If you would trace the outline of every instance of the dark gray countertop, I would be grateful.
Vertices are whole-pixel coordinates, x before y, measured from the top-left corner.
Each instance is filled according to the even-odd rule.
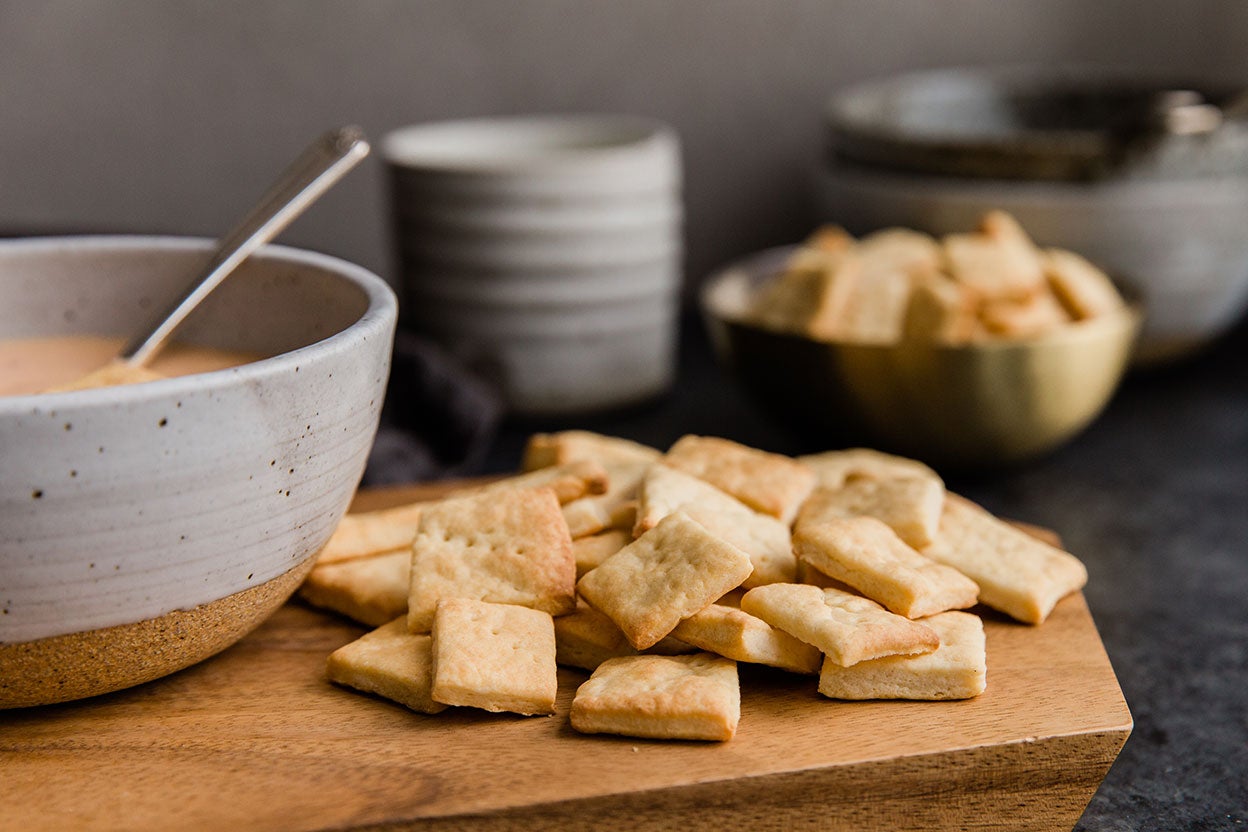
[[[1086,433],[1052,456],[1019,469],[971,478],[950,476],[949,485],[1000,514],[1054,528],[1090,569],[1086,596],[1135,721],[1134,731],[1081,821],[1079,830],[1248,830],[1248,362],[1248,326],[1242,326],[1212,350],[1178,367],[1130,376],[1105,413]],[[671,395],[645,408],[561,424],[550,422],[506,423],[476,473],[514,470],[529,432],[575,426],[625,436],[664,448],[685,432],[719,435],[778,452],[797,453],[824,449],[814,440],[787,435],[745,400],[714,362],[696,320],[689,319],[682,342],[679,382]]]

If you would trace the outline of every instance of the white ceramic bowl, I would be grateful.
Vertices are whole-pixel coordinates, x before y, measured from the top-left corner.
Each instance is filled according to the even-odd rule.
[[[271,246],[247,261],[190,319],[178,340],[269,356],[233,369],[122,387],[0,399],[0,708],[63,701],[132,685],[192,664],[236,641],[288,598],[345,511],[365,467],[385,393],[397,305],[385,282],[357,266],[318,254]],[[0,338],[74,334],[128,335],[136,331],[154,306],[163,306],[204,259],[211,243],[185,239],[122,237],[0,242]]]
[[[412,126],[390,133],[381,144],[391,173],[391,199],[403,297],[403,325],[437,340],[463,362],[498,385],[513,412],[529,415],[564,415],[627,405],[662,394],[673,378],[682,253],[679,147],[671,129],[649,119],[626,116],[573,115],[481,119]]]

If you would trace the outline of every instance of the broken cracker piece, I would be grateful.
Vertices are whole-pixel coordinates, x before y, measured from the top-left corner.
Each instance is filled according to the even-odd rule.
[[[909,655],[931,652],[940,645],[937,633],[925,624],[892,613],[869,599],[837,589],[793,584],[775,584],[753,589],[742,598],[742,609],[758,618],[816,648],[838,665],[849,666],[865,660],[900,654]]]
[[[641,656],[617,658],[603,662],[577,690],[571,708],[570,719],[573,729],[583,733],[606,733],[645,738],[726,741],[734,736],[740,717],[740,691],[736,662],[703,652],[687,656]]]
[[[454,597],[523,605],[555,615],[571,612],[575,607],[574,591],[576,572],[569,533],[555,494],[548,488],[496,491],[430,504],[423,513],[411,554],[412,561],[408,611],[409,629],[413,632],[429,631],[439,599]]]
[[[553,713],[557,687],[556,644],[553,621],[549,613],[511,604],[499,604],[460,598],[445,598],[438,603],[432,631],[432,699],[443,704],[474,707],[493,712],[507,711],[528,715]]]
[[[675,637],[696,647],[736,661],[767,665],[798,673],[814,674],[818,672],[822,657],[819,649],[751,614],[731,606],[713,604],[680,622],[672,632]]]
[[[935,651],[917,656],[891,656],[861,662],[849,667],[843,667],[830,660],[825,660],[820,676],[819,693],[834,699],[857,700],[881,699],[946,700],[968,699],[980,695],[986,687],[985,636],[981,619],[973,614],[961,612],[944,612],[926,619],[924,623],[937,633],[941,644]]]
[[[686,435],[676,442],[662,460],[664,464],[706,481],[757,511],[774,517],[786,524],[791,524],[801,504],[814,488],[815,474],[799,462],[789,457],[756,449],[723,438]]]
[[[432,699],[430,695],[432,684],[432,640],[430,636],[408,633],[405,617],[399,617],[333,652],[327,661],[327,676],[333,682],[395,701],[415,711],[431,714],[444,710],[447,706]]]
[[[799,525],[794,533],[794,544],[797,555],[825,574],[845,583],[894,612],[913,619],[952,609],[963,609],[974,605],[979,592],[975,582],[957,570],[924,556],[907,545],[883,522],[868,516]]]
[[[713,535],[682,511],[677,511],[581,578],[577,585],[580,595],[591,605],[608,616],[626,635],[636,649],[648,648],[670,633],[681,620],[702,609],[749,577],[754,569],[749,556],[736,547]]]

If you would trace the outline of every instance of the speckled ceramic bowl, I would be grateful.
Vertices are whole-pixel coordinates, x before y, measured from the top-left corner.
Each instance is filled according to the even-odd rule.
[[[386,386],[396,314],[396,299],[383,281],[359,267],[322,255],[271,246],[254,256],[193,315],[178,340],[267,356],[238,368],[124,387],[0,398],[0,707],[17,707],[71,700],[128,687],[181,669],[220,651],[252,629],[289,597],[341,517],[360,479],[375,432]],[[138,329],[154,306],[163,306],[206,257],[211,243],[193,240],[119,237],[31,240],[0,243],[0,339],[69,334],[129,335]]]

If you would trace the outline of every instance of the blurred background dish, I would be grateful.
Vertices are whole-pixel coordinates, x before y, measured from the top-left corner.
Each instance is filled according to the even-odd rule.
[[[394,241],[398,256],[403,327],[434,339],[468,367],[498,385],[512,413],[524,415],[565,415],[635,404],[663,393],[672,382],[682,270],[681,171],[677,138],[669,127],[636,117],[576,115],[483,119],[419,125],[389,133],[381,146],[388,164]]]
[[[293,592],[346,509],[364,470],[383,402],[397,312],[394,295],[381,279],[359,267],[322,255],[275,247],[260,250],[195,311],[179,334],[179,342],[248,353],[259,360],[228,369],[126,386],[0,398],[0,699],[3,708],[81,698],[138,684],[193,664],[225,648],[259,624]],[[0,339],[84,334],[128,337],[184,285],[174,277],[198,270],[213,246],[207,240],[119,237],[0,242]]]
[[[828,147],[818,186],[821,216],[858,233],[897,224],[941,235],[965,228],[989,209],[1003,209],[1017,218],[1038,244],[1073,249],[1114,273],[1130,275],[1147,309],[1136,360],[1145,365],[1187,356],[1235,324],[1248,302],[1248,237],[1241,232],[1248,220],[1248,128],[1239,89],[1168,81],[1101,70],[977,69],[906,74],[849,87],[833,96],[827,114]]]
[[[1036,338],[952,345],[906,338],[894,344],[866,344],[818,340],[761,326],[752,319],[752,305],[762,284],[778,275],[796,249],[787,247],[765,251],[730,265],[710,279],[701,292],[702,309],[718,357],[754,399],[781,422],[818,441],[811,446],[832,447],[865,444],[915,457],[946,470],[995,468],[1035,458],[1072,439],[1099,414],[1113,394],[1125,370],[1139,326],[1139,310],[1129,306],[1102,317],[1073,323]]]

